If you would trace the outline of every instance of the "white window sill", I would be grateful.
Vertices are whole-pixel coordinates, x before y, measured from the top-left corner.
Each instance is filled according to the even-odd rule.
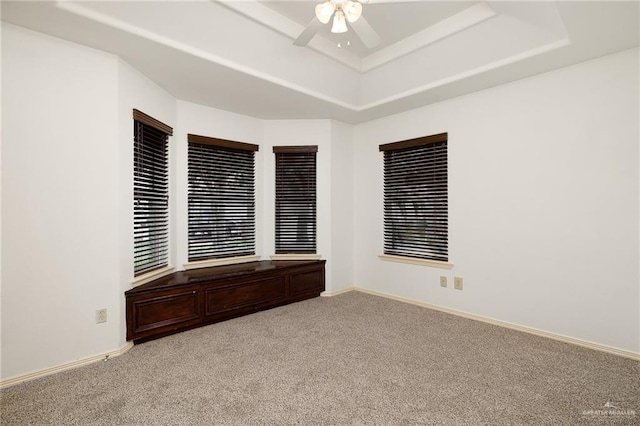
[[[160,268],[141,275],[134,278],[131,282],[132,288],[149,282],[162,277],[170,274],[174,272],[175,268],[170,266],[165,266],[167,267]]]
[[[271,260],[277,261],[280,260],[319,260],[322,256],[319,254],[296,254],[293,253],[289,254],[275,254],[270,256]]]
[[[402,256],[388,255],[385,254],[377,256],[382,260],[385,261],[411,264],[415,265],[426,266],[444,269],[452,269],[454,265],[453,263],[431,260],[416,258]]]
[[[188,262],[184,264],[185,271],[186,270],[201,268],[208,267],[229,265],[243,263],[252,262],[260,260],[260,256],[256,255],[251,255],[247,256],[242,256],[225,258],[217,259],[211,259],[199,261]]]

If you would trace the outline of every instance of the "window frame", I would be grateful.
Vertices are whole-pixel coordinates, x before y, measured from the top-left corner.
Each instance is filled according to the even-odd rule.
[[[256,254],[257,223],[256,180],[255,152],[259,150],[259,145],[193,134],[188,134],[187,169],[187,262],[184,266],[188,269],[211,266],[224,265],[258,260],[260,258]],[[204,151],[200,152],[197,160],[191,148],[196,145],[202,145],[219,151],[214,155],[229,155],[235,152],[251,152],[251,177],[252,181],[251,190],[252,196],[250,202],[253,215],[250,233],[250,239],[253,243],[251,253],[246,251],[234,253],[212,252],[202,255],[196,255],[196,250],[193,245],[196,240],[194,236],[196,215],[192,216],[192,211],[196,204],[192,204],[192,197],[201,196],[214,196],[219,202],[220,193],[211,191],[206,193],[202,192],[195,193],[193,187],[191,168],[199,161],[203,160]],[[212,228],[208,230],[214,233],[212,238],[218,238],[218,231]],[[215,246],[221,244],[219,238],[211,244]],[[219,160],[214,159],[212,154],[211,159],[214,163]]]
[[[133,267],[134,277],[131,283],[138,285],[174,270],[170,265],[171,252],[170,239],[170,213],[169,204],[170,184],[169,161],[169,137],[173,135],[173,128],[136,109],[133,109],[133,244]],[[147,241],[161,241],[161,244],[145,245],[140,236],[145,227],[139,225],[144,218],[145,213],[163,221],[160,225],[149,227],[152,239]],[[155,140],[146,139],[147,145],[161,143],[160,152],[157,151],[158,147],[146,146],[146,152],[155,151],[152,155],[152,167],[160,170],[142,170],[143,158],[145,148],[144,129],[162,136]],[[142,252],[151,252],[153,258],[158,258],[159,262],[149,262],[149,267],[137,269],[136,258]],[[143,198],[159,200],[164,203],[164,209],[158,209],[157,205],[144,210],[137,208]],[[154,181],[149,188],[149,179],[159,178],[159,186]]]
[[[316,259],[320,257],[317,253],[318,241],[317,224],[318,220],[317,197],[317,159],[318,145],[300,145],[298,146],[273,146],[274,160],[274,253],[271,259]],[[311,225],[312,233],[312,244],[308,245],[304,242],[300,242],[297,237],[292,241],[290,237],[292,236],[291,226],[285,218],[292,217],[283,212],[286,205],[296,208],[303,204],[311,205],[312,220],[303,221],[305,226]],[[313,174],[312,183],[310,175],[302,177],[302,185],[297,184],[292,186],[291,177],[281,173],[285,169],[280,166],[280,161],[288,161],[290,167],[295,166],[300,171],[304,172],[312,170]],[[299,196],[305,197],[302,203],[298,200],[292,200],[290,196],[297,188],[301,190]],[[306,186],[311,184],[313,192],[311,196]],[[313,159],[309,163],[307,159]],[[302,212],[294,212],[298,214]]]
[[[449,242],[448,147],[448,132],[380,145],[379,150],[384,153],[383,162],[384,177],[383,190],[383,254],[378,257],[382,260],[451,269],[453,265],[450,261]],[[437,161],[434,172],[439,173],[438,177],[426,181],[422,178],[418,180],[408,180],[414,171],[405,166],[394,166],[391,156],[408,157],[429,150],[434,151],[429,158],[418,158],[418,173],[424,173],[420,170],[430,161]],[[414,219],[395,226],[390,225],[398,219],[398,204],[410,204],[414,206]],[[437,222],[440,226],[445,223],[444,230],[425,225],[427,221]],[[407,233],[407,229],[411,229],[409,238],[398,239],[397,234]],[[433,240],[426,243],[420,239],[425,235],[433,235]],[[444,186],[445,190],[443,194],[442,172],[444,172]],[[429,212],[418,212],[428,206]],[[406,190],[406,194],[399,194],[398,190]],[[425,222],[424,227],[420,228],[420,222]],[[426,195],[428,201],[423,201]],[[420,202],[420,208],[415,207]],[[416,187],[420,192],[416,194]],[[444,167],[441,163],[444,158]],[[433,197],[434,190],[437,196]],[[399,183],[398,178],[402,179]]]

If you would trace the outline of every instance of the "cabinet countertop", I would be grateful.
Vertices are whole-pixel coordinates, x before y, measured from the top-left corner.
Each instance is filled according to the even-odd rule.
[[[259,274],[280,269],[309,266],[319,264],[324,264],[326,260],[285,260],[279,261],[263,260],[238,264],[194,269],[176,272],[131,289],[125,292],[126,295],[131,295],[147,291],[194,284],[198,284],[202,282],[226,279],[254,274]]]

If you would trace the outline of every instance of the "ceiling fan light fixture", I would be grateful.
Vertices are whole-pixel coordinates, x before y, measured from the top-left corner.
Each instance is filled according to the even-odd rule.
[[[339,11],[336,11],[334,16],[333,23],[331,31],[333,33],[343,33],[348,31],[344,12],[341,10],[337,10]]]
[[[359,2],[355,1],[348,0],[343,4],[342,9],[348,22],[352,23],[358,20],[362,14],[362,6]]]
[[[328,23],[331,17],[335,11],[335,6],[330,0],[323,3],[319,4],[315,7],[315,13],[318,20],[324,24]]]

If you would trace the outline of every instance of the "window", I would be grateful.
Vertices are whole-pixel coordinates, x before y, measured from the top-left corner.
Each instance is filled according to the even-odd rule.
[[[384,254],[448,262],[448,224],[447,133],[435,135],[399,142],[380,145],[380,149],[384,154]]]
[[[135,109],[133,113],[134,125],[134,275],[136,276],[168,265],[168,149],[168,137],[174,133],[172,128]]]
[[[188,134],[188,261],[234,257],[255,254],[255,167],[254,154],[258,149],[258,145]]]
[[[272,148],[275,155],[276,165],[275,182],[276,186],[275,193],[275,242],[276,254],[297,253],[316,253],[316,160],[317,146],[283,146]]]

